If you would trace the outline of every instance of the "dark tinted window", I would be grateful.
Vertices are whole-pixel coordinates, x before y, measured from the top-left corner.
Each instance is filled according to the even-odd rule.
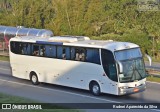
[[[32,55],[35,56],[39,56],[40,52],[39,51],[39,45],[34,45],[33,43],[32,48]]]
[[[115,63],[113,53],[110,51],[102,49],[101,51],[102,63],[104,70],[107,76],[112,80],[117,82],[118,81],[117,76],[116,64]]]
[[[73,47],[71,47],[71,60],[75,60],[75,48]]]
[[[100,64],[99,50],[100,49],[91,49],[87,48],[86,59],[87,62],[96,63],[96,64]]]
[[[15,42],[11,42],[10,44],[11,50],[11,52],[16,53],[16,52],[15,49],[16,51],[16,46]]]
[[[27,43],[15,42],[11,42],[11,52],[15,53],[16,54],[28,55],[37,56],[46,57],[62,59],[78,61],[88,62],[98,64],[100,64],[99,49],[89,48],[75,47],[63,46],[47,45],[39,44]]]
[[[71,57],[71,52],[70,47],[63,47],[62,54],[62,59],[67,59],[68,61]]]
[[[45,46],[44,45],[40,45],[39,48],[39,55],[43,57],[44,55],[45,57]]]
[[[81,48],[77,47],[76,49],[75,47],[75,55],[74,53],[75,57],[74,55],[76,61],[85,61],[86,57],[86,52],[85,48]]]
[[[26,55],[30,55],[31,53],[31,44],[27,43],[23,43],[22,46],[22,54]]]
[[[41,57],[45,56],[46,53],[45,52],[46,50],[44,45],[42,45],[32,44],[32,55],[35,56],[43,56]]]
[[[19,42],[11,42],[11,52],[12,52],[16,54],[23,54],[23,45]]]
[[[63,47],[61,46],[57,46],[57,57],[58,59],[62,59],[63,55],[62,57],[63,51]]]
[[[45,56],[47,57],[51,57],[55,58],[56,56],[56,46],[49,45],[45,45]]]

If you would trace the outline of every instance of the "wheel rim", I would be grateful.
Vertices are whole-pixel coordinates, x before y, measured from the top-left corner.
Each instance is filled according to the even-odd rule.
[[[37,82],[37,78],[34,74],[32,77],[32,82],[35,83]]]
[[[99,86],[98,85],[94,85],[92,89],[93,89],[93,93],[98,94],[99,92]]]

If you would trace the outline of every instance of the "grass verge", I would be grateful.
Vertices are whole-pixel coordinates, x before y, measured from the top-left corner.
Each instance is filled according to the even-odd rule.
[[[39,102],[25,98],[14,96],[8,95],[1,93],[0,94],[0,103],[16,103],[14,104],[19,103],[41,103]],[[19,109],[11,110],[4,110],[2,111],[5,112],[81,112],[79,110],[71,109],[64,109],[63,107],[57,106],[53,106],[52,105],[53,109],[49,109],[35,110],[26,110],[28,109],[24,110],[17,110]],[[2,110],[0,111],[1,112]]]
[[[9,56],[0,56],[0,60],[5,61],[9,61]]]
[[[148,76],[147,79],[147,81],[156,82],[160,83],[160,78],[158,77]]]

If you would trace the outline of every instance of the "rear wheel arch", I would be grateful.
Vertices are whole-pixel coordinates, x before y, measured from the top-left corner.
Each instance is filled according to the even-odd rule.
[[[39,81],[37,73],[35,71],[31,71],[29,75],[30,81],[31,79],[32,84],[37,85],[39,84]]]

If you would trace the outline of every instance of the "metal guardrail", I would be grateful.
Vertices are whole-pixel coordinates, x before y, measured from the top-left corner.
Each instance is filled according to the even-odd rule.
[[[147,68],[146,70],[148,75],[151,76],[160,78],[160,71],[158,71],[152,68],[153,69]]]

